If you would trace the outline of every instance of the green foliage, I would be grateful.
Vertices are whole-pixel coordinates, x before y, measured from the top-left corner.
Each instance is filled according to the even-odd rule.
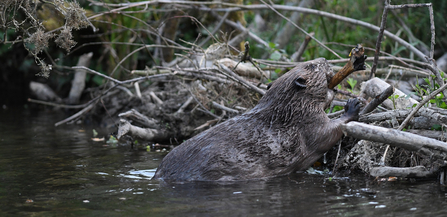
[[[335,112],[343,110],[345,108],[342,106],[335,106],[332,108],[332,112]],[[326,113],[329,113],[330,111],[329,107],[328,109],[325,110]]]
[[[437,107],[445,109],[447,109],[447,105],[446,104],[443,100],[444,96],[442,92],[436,96],[432,99],[431,98],[430,103],[434,103]]]
[[[350,86],[351,89],[348,90],[353,93],[355,86],[356,85],[358,81],[352,78],[348,78],[347,82]]]
[[[391,100],[393,104],[393,108],[396,109],[396,99],[400,98],[399,97],[399,95],[394,94],[390,96],[387,98]]]
[[[106,143],[109,144],[117,144],[118,142],[118,141],[112,134],[109,138],[109,141],[108,139]]]

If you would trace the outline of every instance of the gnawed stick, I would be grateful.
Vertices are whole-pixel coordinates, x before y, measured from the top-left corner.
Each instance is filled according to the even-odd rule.
[[[328,85],[328,89],[332,89],[353,72],[359,70],[364,70],[365,68],[364,62],[367,57],[364,53],[364,48],[359,44],[354,48],[353,48],[349,56],[350,58],[349,60],[343,68],[337,73],[332,77]]]
[[[406,149],[406,150],[419,152],[428,156],[443,159],[447,159],[447,143],[437,140],[393,129],[385,128],[366,124],[357,122],[350,122],[346,124],[342,124],[342,128],[343,132],[349,136],[360,139],[383,143],[402,148]]]

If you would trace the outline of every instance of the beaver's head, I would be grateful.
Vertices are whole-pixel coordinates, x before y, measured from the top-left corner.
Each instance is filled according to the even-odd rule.
[[[332,77],[333,72],[325,58],[320,58],[314,60],[298,64],[297,66],[273,82],[264,96],[259,102],[257,109],[266,115],[272,115],[285,121],[298,116],[308,115],[315,112],[320,112],[323,108],[327,98],[328,88],[328,81]]]

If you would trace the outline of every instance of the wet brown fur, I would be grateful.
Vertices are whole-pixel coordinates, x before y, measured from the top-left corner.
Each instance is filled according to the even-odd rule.
[[[328,91],[326,74],[331,74],[331,70],[326,60],[321,58],[311,61],[302,63],[279,78],[274,82],[255,108],[248,112],[218,125],[193,137],[171,151],[163,160],[155,174],[154,178],[170,181],[214,180],[223,181],[261,179],[285,175],[297,170],[305,170],[310,166],[336,143],[343,136],[339,125],[357,118],[358,110],[346,113],[340,119],[330,120],[324,112]],[[300,87],[294,82],[298,78],[304,79],[306,87]]]

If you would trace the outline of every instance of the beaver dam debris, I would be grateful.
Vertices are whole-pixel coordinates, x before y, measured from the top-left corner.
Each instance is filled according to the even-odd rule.
[[[363,64],[367,60],[363,46],[359,45],[353,49],[344,67],[316,64],[307,66],[307,70],[319,70],[324,74],[326,86],[314,91],[312,96],[323,99],[321,109],[326,108],[334,122],[344,111],[331,112],[334,107],[346,105],[347,98],[357,98],[362,104],[359,120],[340,125],[345,135],[339,147],[329,147],[322,152],[307,147],[302,137],[297,145],[283,149],[292,160],[299,153],[310,156],[305,163],[301,162],[293,167],[278,159],[290,159],[283,156],[267,157],[276,150],[281,153],[280,149],[268,145],[294,144],[290,140],[274,141],[266,140],[264,145],[254,141],[245,149],[246,153],[259,154],[257,160],[267,162],[276,172],[270,173],[255,168],[258,162],[254,160],[248,168],[263,172],[249,176],[247,171],[240,169],[234,171],[250,178],[262,178],[287,174],[296,169],[305,169],[327,151],[328,167],[334,166],[333,176],[340,172],[362,171],[374,176],[426,177],[434,175],[446,166],[446,137],[447,110],[434,107],[412,107],[426,104],[423,100],[430,100],[432,96],[421,98],[410,95],[404,80],[389,85],[389,80],[374,78],[362,83],[360,93],[344,91],[347,77],[353,78],[361,82],[365,80],[369,71]],[[112,84],[106,92],[91,93],[100,95],[101,103],[90,103],[74,116],[60,122],[57,125],[84,117],[86,113],[92,114],[91,119],[97,121],[104,127],[113,128],[118,126],[117,137],[121,143],[134,144],[133,141],[138,140],[138,144],[155,143],[177,145],[214,126],[231,121],[235,117],[241,119],[254,112],[253,108],[271,91],[287,84],[267,83],[272,75],[271,70],[262,68],[258,64],[266,64],[269,68],[269,62],[251,58],[251,62],[241,63],[242,58],[229,55],[214,55],[210,50],[206,54],[198,52],[194,53],[188,58],[178,59],[170,66],[133,70],[133,74],[140,77]],[[231,137],[227,132],[215,131],[230,142],[251,138],[271,132],[254,123],[242,129],[260,130]],[[290,119],[299,114],[309,112],[306,106],[300,105],[302,109],[288,108],[276,116],[268,116],[273,122],[279,118]],[[307,81],[314,79],[317,73],[297,78],[290,82],[298,92],[313,85]],[[229,176],[220,176],[220,180],[231,180],[243,177],[227,170]],[[308,122],[316,122],[311,116],[301,119],[299,125],[306,126]],[[293,124],[284,124],[290,135],[297,126]],[[222,152],[230,154],[233,148],[219,146]],[[200,151],[192,146],[188,146],[189,151],[196,153]],[[435,131],[431,130],[434,125],[440,126],[441,130]],[[237,155],[227,158],[238,162]],[[319,136],[330,137],[323,132],[317,132]],[[446,88],[444,84],[438,89],[438,93]],[[85,68],[86,73],[99,73]],[[270,102],[277,103],[283,98],[279,98]],[[292,67],[292,63],[286,63],[284,67]],[[351,103],[346,109],[357,107]],[[420,70],[412,72],[421,75]],[[341,82],[342,89],[336,87]],[[290,97],[296,93],[289,91]],[[78,67],[77,73],[83,70]],[[308,132],[309,136],[316,132]],[[338,73],[331,69],[338,69]]]

